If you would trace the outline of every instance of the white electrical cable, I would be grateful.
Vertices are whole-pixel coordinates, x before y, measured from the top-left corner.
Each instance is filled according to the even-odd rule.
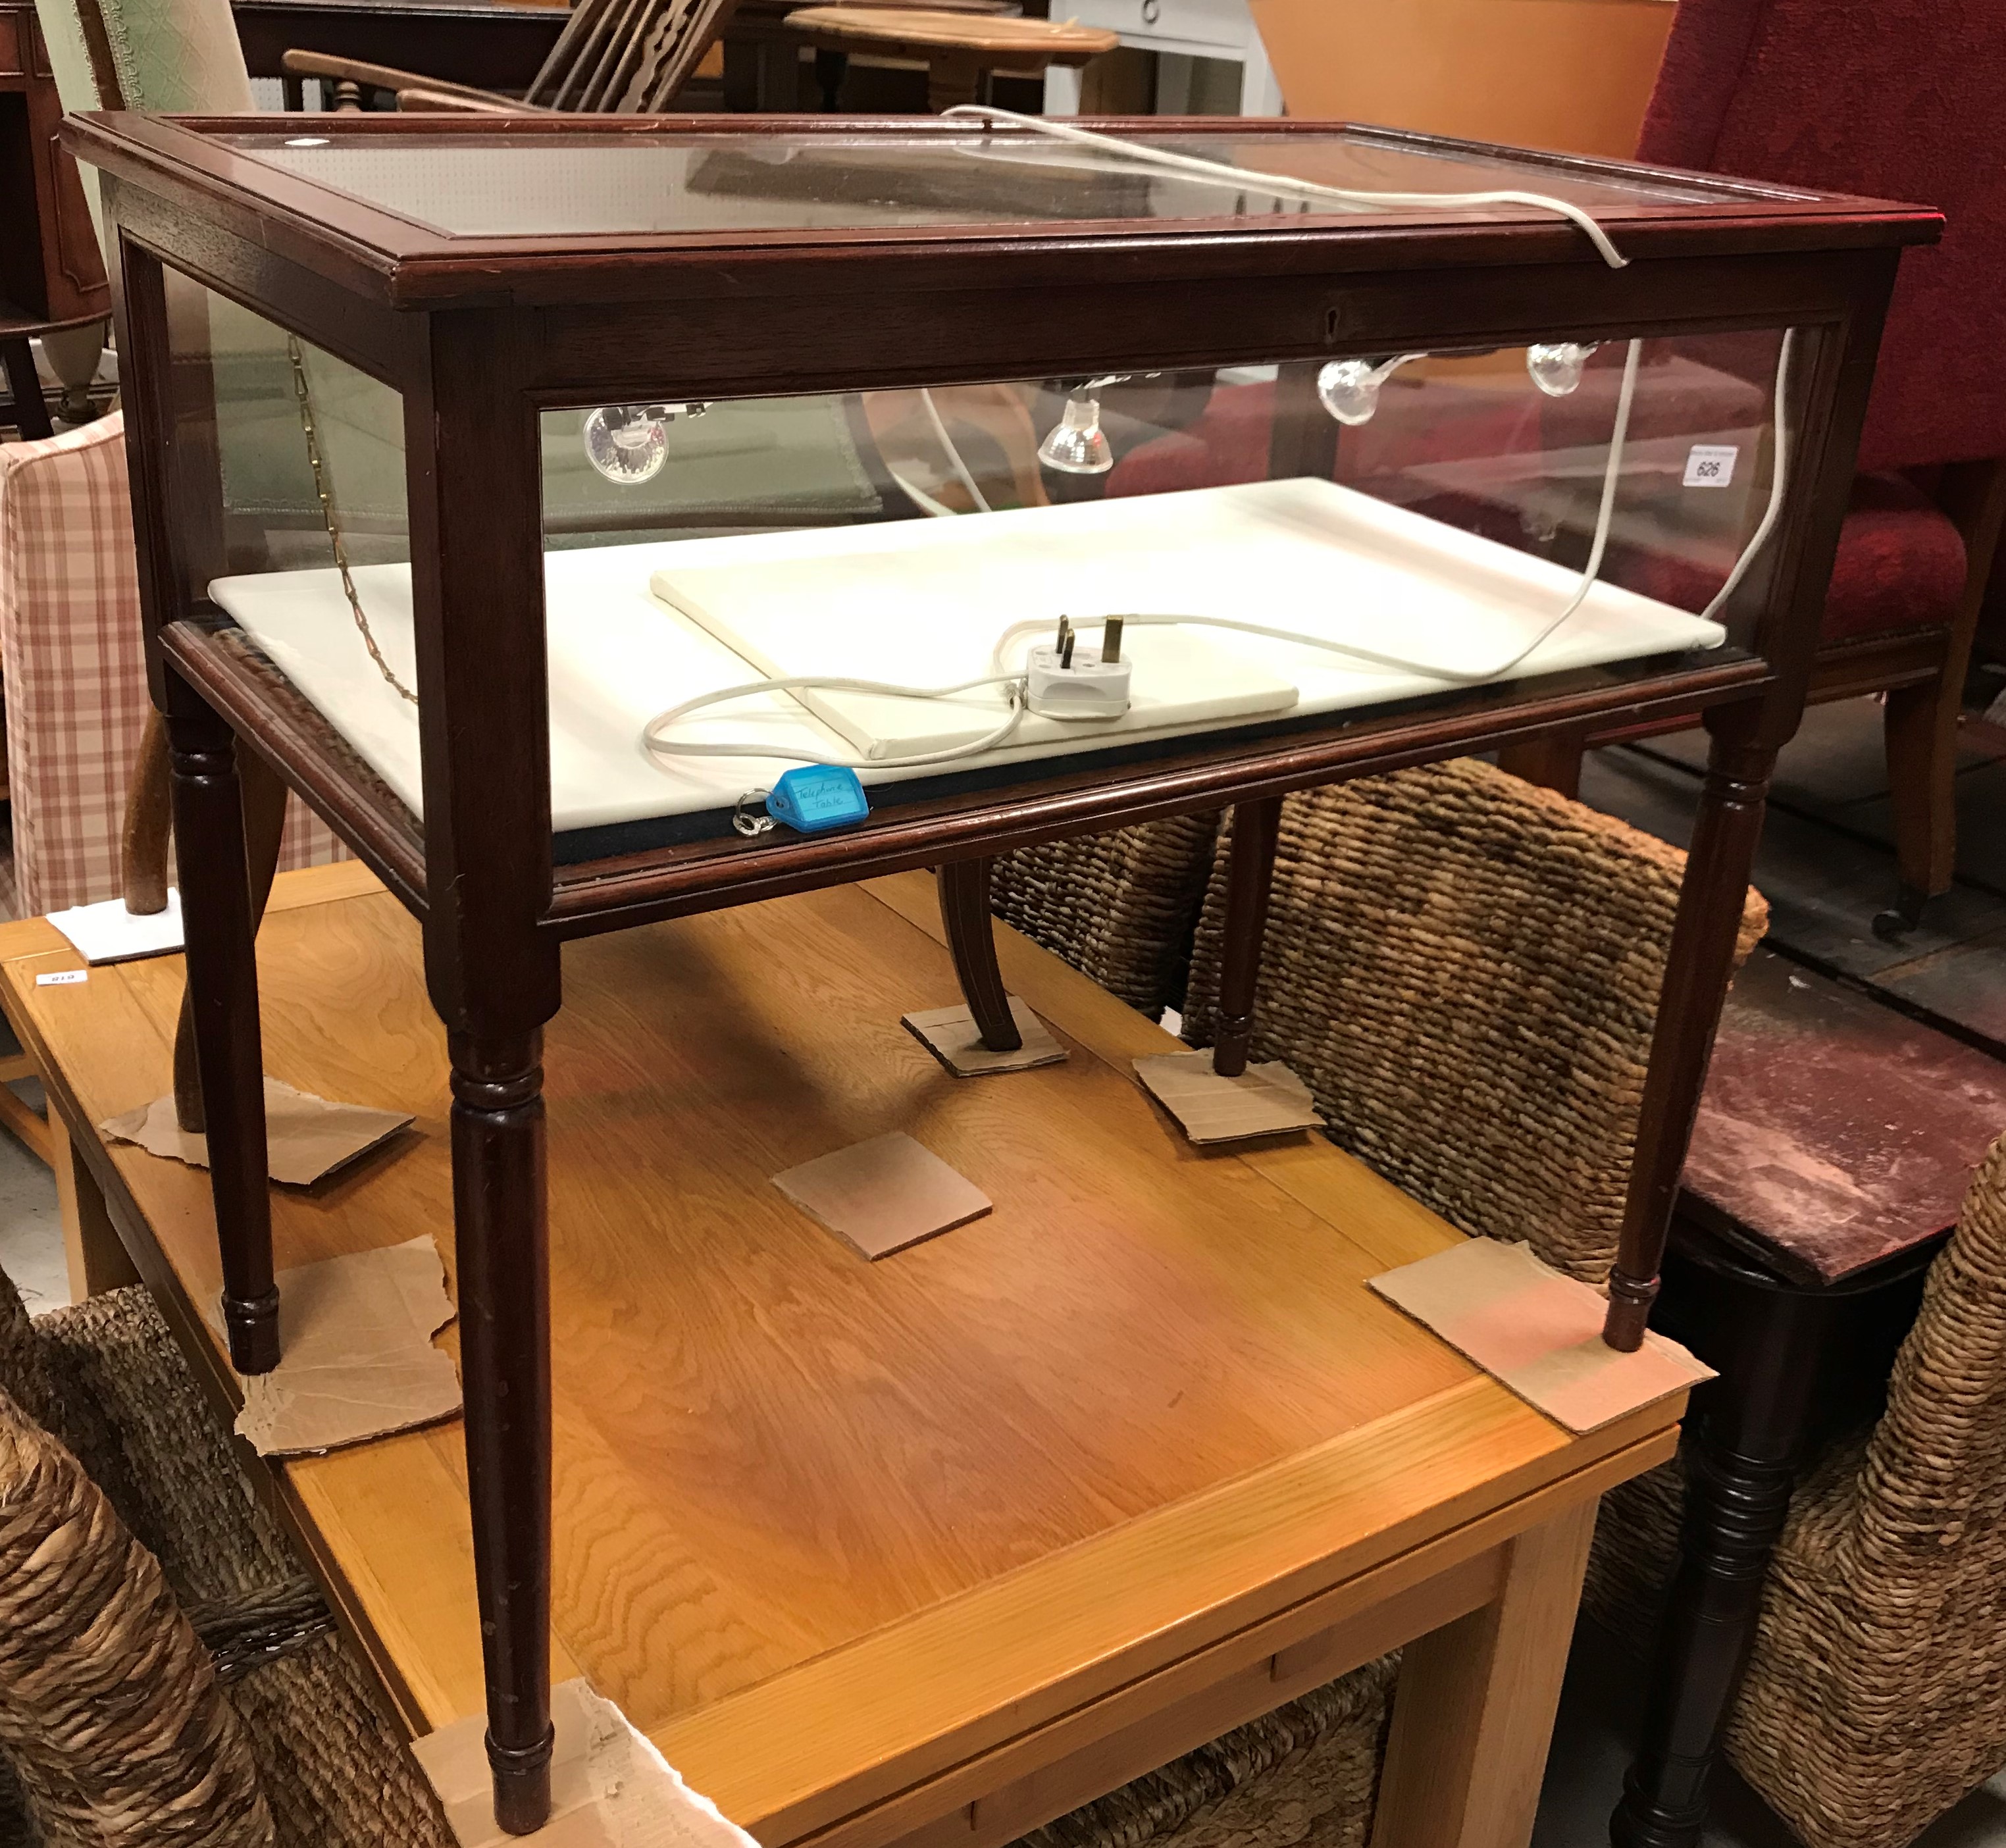
[[[974,755],[1001,744],[1019,728],[1025,712],[1025,674],[1005,671],[948,688],[920,688],[832,676],[769,679],[699,695],[656,716],[642,730],[644,748],[666,756],[754,757],[857,769],[917,767]],[[996,729],[977,741],[942,751],[896,759],[844,759],[773,744],[673,744],[660,734],[695,710],[761,692],[803,690],[851,691],[922,699],[941,699],[995,685],[1012,688],[1010,714]],[[1357,645],[1263,624],[1198,614],[1124,614],[1127,626],[1201,626],[1248,633],[1335,652],[1377,665],[1459,685],[1479,685],[1502,678],[1521,665],[1577,612],[1597,583],[1610,531],[1641,357],[1640,340],[1628,345],[1589,560],[1573,596],[1533,638],[1502,664],[1478,672],[1388,655]],[[1772,533],[1782,512],[1789,477],[1790,424],[1787,402],[1795,329],[1783,331],[1774,388],[1775,453],[1768,502],[1759,523],[1702,617],[1711,621],[1731,597]],[[999,636],[992,653],[992,666],[1001,670],[1012,642],[1026,635],[1056,628],[1054,622],[1034,619],[1012,625]],[[1096,618],[1075,619],[1075,627],[1091,626]]]
[[[943,688],[917,688],[842,677],[809,676],[773,678],[699,695],[654,716],[642,729],[644,748],[665,756],[758,758],[853,769],[917,767],[977,755],[1002,744],[1017,729],[1024,715],[1024,674],[991,675]],[[846,758],[804,751],[782,744],[672,743],[660,734],[698,709],[766,692],[843,691],[922,699],[938,699],[1000,684],[1011,688],[1009,716],[993,731],[972,742],[935,752],[894,758]]]
[[[1341,188],[1234,166],[1089,131],[1049,118],[1033,118],[980,103],[955,105],[942,113],[947,118],[1005,121],[1053,139],[1107,151],[1131,162],[1251,190],[1271,192],[1280,197],[1321,198],[1371,206],[1427,209],[1517,204],[1554,213],[1573,223],[1588,237],[1604,262],[1614,269],[1628,263],[1593,216],[1578,205],[1549,195],[1514,189],[1453,193],[1422,193],[1369,191]]]
[[[1122,614],[1124,624],[1135,626],[1200,626],[1244,632],[1318,648],[1399,671],[1414,673],[1455,685],[1479,685],[1503,678],[1528,658],[1578,611],[1596,586],[1609,535],[1635,392],[1642,343],[1634,340],[1628,343],[1589,557],[1578,586],[1566,604],[1518,652],[1500,665],[1478,671],[1464,670],[1389,655],[1353,643],[1240,620],[1195,614]],[[991,664],[1000,670],[1011,643],[1026,634],[1050,629],[1055,625],[1038,619],[1013,625],[998,639]]]
[[[920,395],[927,413],[938,440],[948,457],[954,473],[971,497],[977,510],[985,514],[994,510],[983,494],[959,450],[953,441],[930,389],[921,387]]]
[[[888,470],[893,482],[928,518],[957,518],[955,510],[936,499],[888,464]]]
[[[1771,535],[1782,513],[1788,473],[1790,438],[1788,397],[1795,328],[1788,328],[1783,333],[1775,383],[1772,418],[1775,439],[1769,498],[1759,524],[1718,591],[1702,613],[1703,618],[1712,621],[1742,582],[1745,573]]]

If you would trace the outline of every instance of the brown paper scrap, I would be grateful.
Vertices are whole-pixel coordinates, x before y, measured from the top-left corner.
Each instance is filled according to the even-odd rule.
[[[1223,1078],[1213,1071],[1211,1051],[1137,1058],[1132,1063],[1138,1079],[1177,1121],[1192,1143],[1203,1145],[1321,1127],[1321,1121],[1306,1086],[1279,1061],[1250,1064],[1239,1077]]]
[[[1575,1433],[1589,1432],[1628,1413],[1714,1377],[1714,1373],[1674,1341],[1648,1331],[1638,1351],[1624,1354],[1609,1348],[1600,1337],[1608,1303],[1603,1293],[1546,1265],[1525,1244],[1477,1238],[1371,1280],[1371,1287],[1546,1414]]]
[[[901,1022],[956,1076],[966,1077],[1018,1071],[1065,1061],[1069,1053],[1026,1005],[1012,995],[1008,1002],[1023,1044],[1015,1051],[994,1051],[983,1044],[970,1008],[964,1005],[903,1015]]]
[[[551,1766],[551,1816],[544,1827],[527,1836],[506,1836],[494,1822],[490,1772],[484,1746],[484,1715],[465,1717],[414,1743],[413,1752],[432,1783],[460,1848],[512,1848],[518,1843],[538,1848],[758,1848],[752,1837],[725,1818],[710,1800],[690,1790],[647,1737],[634,1728],[615,1705],[597,1695],[582,1678],[560,1683],[551,1691],[554,1741]]]
[[[451,1417],[462,1407],[460,1384],[451,1356],[432,1346],[431,1337],[453,1317],[438,1252],[430,1234],[397,1246],[357,1252],[278,1272],[281,1360],[269,1374],[242,1378],[245,1399],[234,1427],[263,1456],[322,1452]],[[220,1304],[216,1301],[206,1311],[213,1328],[222,1332]]]
[[[308,1186],[381,1143],[414,1120],[410,1115],[336,1103],[301,1092],[268,1076],[264,1080],[269,1173],[274,1181]],[[100,1123],[100,1131],[114,1139],[135,1143],[155,1155],[207,1167],[206,1137],[180,1130],[172,1096],[167,1095],[143,1107]]]
[[[875,1259],[991,1212],[992,1202],[956,1171],[903,1132],[894,1132],[815,1159],[774,1177],[774,1184],[818,1222],[842,1237],[867,1258]]]

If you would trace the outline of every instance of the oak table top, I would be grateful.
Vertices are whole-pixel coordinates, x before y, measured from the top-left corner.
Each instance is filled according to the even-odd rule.
[[[1063,1065],[957,1081],[899,1026],[900,1013],[953,1000],[956,982],[924,875],[903,875],[593,938],[566,949],[566,1003],[547,1038],[555,1420],[555,1675],[586,1673],[692,1781],[767,1843],[886,1839],[1036,1759],[1034,1741],[1138,1686],[1196,1682],[1448,1574],[1668,1454],[1681,1402],[1669,1400],[1585,1438],[1569,1436],[1372,1295],[1364,1280],[1462,1236],[1318,1137],[1223,1154],[1194,1150],[1131,1081],[1128,1060],[1176,1042],[1015,932],[998,931],[1005,976],[1072,1050]],[[318,1095],[415,1113],[414,1130],[315,1191],[274,1190],[277,1262],[285,1266],[434,1232],[452,1271],[446,1048],[421,984],[418,925],[353,862],[280,878],[259,944],[267,1071]],[[135,1262],[218,1393],[234,1398],[235,1378],[194,1311],[220,1287],[206,1175],[96,1138],[90,1126],[164,1093],[183,976],[178,956],[97,968],[79,985],[35,981],[80,960],[42,920],[0,928],[0,988]],[[480,1710],[483,1693],[462,1434],[452,1423],[274,1470],[276,1496],[414,1732]],[[772,1174],[893,1128],[911,1132],[995,1201],[991,1215],[872,1265],[782,1198]]]

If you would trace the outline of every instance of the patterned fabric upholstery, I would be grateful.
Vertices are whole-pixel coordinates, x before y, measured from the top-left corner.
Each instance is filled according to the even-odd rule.
[[[37,0],[37,14],[62,101],[68,111],[107,107],[205,114],[251,114],[255,107],[229,0]],[[104,44],[119,90],[114,99],[96,77],[79,7],[88,4],[102,17]]]
[[[29,916],[118,896],[120,832],[125,799],[148,704],[121,417],[116,414],[41,442],[0,445],[0,674],[3,675],[18,913]],[[287,869],[347,856],[326,826],[295,801],[290,805],[280,866]]]

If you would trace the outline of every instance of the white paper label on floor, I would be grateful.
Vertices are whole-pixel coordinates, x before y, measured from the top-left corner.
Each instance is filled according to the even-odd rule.
[[[1684,487],[1725,488],[1731,484],[1738,456],[1737,445],[1695,445],[1690,449],[1684,476]]]
[[[38,974],[36,978],[37,986],[72,985],[87,982],[90,973],[86,969],[52,972]]]

